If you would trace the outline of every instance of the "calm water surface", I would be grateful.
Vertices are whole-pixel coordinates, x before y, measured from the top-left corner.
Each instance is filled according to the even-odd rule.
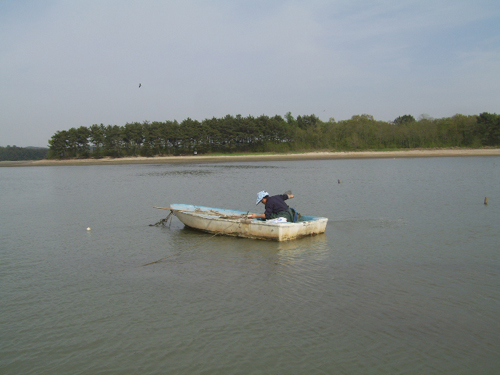
[[[498,374],[500,370],[500,157],[458,158],[389,159],[187,164],[0,168],[0,374],[430,374]],[[273,195],[291,189],[297,198],[288,202],[303,214],[330,217],[325,235],[282,243],[214,236],[187,229],[174,217],[170,227],[150,227],[169,213],[151,207],[182,203],[262,212],[263,206],[254,206],[256,193],[264,188]],[[141,265],[170,256],[164,261],[147,266]],[[482,204],[487,195],[490,204]]]

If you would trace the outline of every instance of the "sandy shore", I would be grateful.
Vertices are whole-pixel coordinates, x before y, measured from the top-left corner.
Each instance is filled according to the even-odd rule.
[[[199,155],[185,156],[151,157],[134,157],[90,159],[54,160],[24,161],[0,161],[0,167],[39,166],[47,166],[96,165],[137,164],[185,163],[241,162],[250,161],[318,160],[337,159],[376,158],[402,158],[435,157],[478,156],[500,156],[500,149],[414,149],[416,150],[398,151],[370,151],[348,152],[319,152],[288,154],[277,154],[210,156]]]

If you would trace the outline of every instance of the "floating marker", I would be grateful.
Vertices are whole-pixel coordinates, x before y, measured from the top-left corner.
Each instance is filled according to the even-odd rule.
[[[90,231],[92,229],[89,227],[87,227],[87,231]]]

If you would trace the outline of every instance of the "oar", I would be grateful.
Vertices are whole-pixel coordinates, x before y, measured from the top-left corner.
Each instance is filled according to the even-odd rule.
[[[212,212],[202,211],[201,213],[205,215],[211,215],[218,216],[221,218],[235,219],[242,218],[247,218],[248,214],[244,215],[225,215],[221,213],[216,213]],[[178,209],[171,208],[159,207],[154,206],[153,208],[158,209],[163,209],[173,211],[193,212],[197,213],[198,212],[188,210]]]
[[[190,211],[188,210],[179,209],[171,208],[162,207],[158,207],[154,206],[156,207],[152,207],[156,209],[161,209],[173,211]]]
[[[161,207],[156,207],[156,206],[152,208],[168,210],[173,211],[190,212],[197,213],[201,213],[205,215],[223,215],[223,214],[211,211],[207,211],[197,210],[199,211],[193,210],[180,209]]]

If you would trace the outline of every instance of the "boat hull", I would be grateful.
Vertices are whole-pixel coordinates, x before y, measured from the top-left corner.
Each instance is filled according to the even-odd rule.
[[[206,232],[211,233],[248,238],[281,241],[286,241],[308,236],[320,234],[325,232],[328,219],[323,217],[302,216],[301,221],[294,223],[275,223],[257,219],[247,219],[248,212],[207,207],[179,204],[172,204],[170,208],[176,217],[186,226]]]

